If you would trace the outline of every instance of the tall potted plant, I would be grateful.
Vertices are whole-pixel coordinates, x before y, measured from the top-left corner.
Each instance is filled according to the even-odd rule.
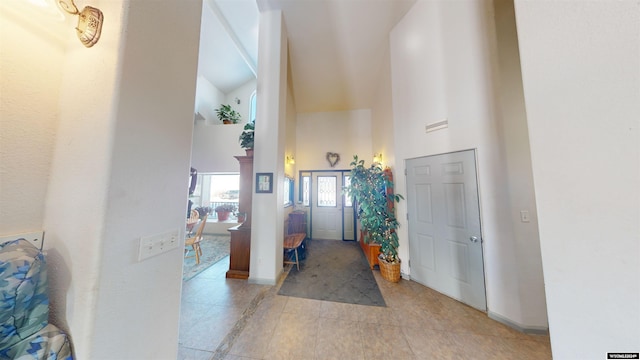
[[[383,170],[380,164],[374,163],[367,168],[364,164],[364,160],[359,160],[356,154],[351,164],[350,184],[345,187],[346,194],[353,197],[357,206],[357,214],[367,243],[371,242],[381,244],[379,259],[381,274],[386,280],[397,282],[400,278],[400,261],[397,250],[399,245],[397,231],[399,224],[395,216],[395,202],[399,202],[403,197],[393,192],[393,183],[388,171]]]
[[[216,114],[219,119],[224,124],[236,124],[241,120],[241,116],[238,112],[231,108],[231,105],[225,104],[221,104],[219,108],[215,110]]]
[[[253,156],[254,141],[254,137],[255,123],[247,123],[244,127],[242,132],[239,137],[240,146],[246,151],[247,156]]]

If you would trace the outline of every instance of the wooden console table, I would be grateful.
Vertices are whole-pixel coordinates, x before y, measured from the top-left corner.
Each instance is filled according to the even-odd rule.
[[[374,269],[374,265],[378,265],[379,267],[378,256],[380,252],[381,245],[373,243],[365,243],[364,237],[364,233],[360,230],[360,236],[359,241],[361,248],[362,248],[368,263],[371,269]]]

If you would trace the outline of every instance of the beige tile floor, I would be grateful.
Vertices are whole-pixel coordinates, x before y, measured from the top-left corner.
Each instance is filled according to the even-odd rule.
[[[549,336],[523,334],[488,318],[485,314],[462,304],[414,282],[404,280],[396,284],[384,281],[375,270],[375,276],[388,307],[375,307],[289,297],[277,295],[277,287],[250,284],[245,280],[226,279],[224,275],[229,266],[227,257],[183,285],[179,360],[240,359],[386,359],[551,359]]]

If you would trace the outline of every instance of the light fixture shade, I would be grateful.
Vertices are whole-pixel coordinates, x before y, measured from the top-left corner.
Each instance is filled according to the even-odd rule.
[[[374,154],[373,161],[373,163],[376,163],[382,165],[382,153],[378,153],[380,154]]]
[[[291,156],[287,156],[286,159],[286,163],[290,165],[291,165],[295,164],[295,160],[293,156],[293,155]]]
[[[79,39],[85,47],[89,48],[96,44],[100,38],[103,20],[103,13],[98,9],[87,5],[78,15],[79,17],[78,22],[78,26],[76,27],[77,35]]]

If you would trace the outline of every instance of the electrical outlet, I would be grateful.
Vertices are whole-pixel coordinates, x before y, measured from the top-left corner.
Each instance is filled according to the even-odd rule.
[[[180,243],[179,238],[179,230],[172,230],[172,231],[150,236],[140,238],[138,260],[141,261],[146,259],[179,247]]]
[[[44,232],[40,231],[41,232],[36,232],[16,234],[15,235],[3,236],[0,237],[0,243],[2,243],[13,240],[20,239],[25,239],[27,240],[39,249],[42,250],[43,246]]]
[[[521,211],[520,212],[521,218],[521,222],[526,223],[530,222],[530,216],[528,211],[524,210],[523,210]]]

